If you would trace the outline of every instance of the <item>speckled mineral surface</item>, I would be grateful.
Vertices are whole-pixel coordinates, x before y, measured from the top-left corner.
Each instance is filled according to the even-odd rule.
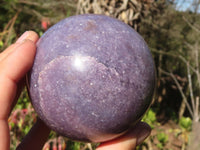
[[[101,15],[80,15],[67,18],[52,26],[39,40],[37,44],[37,52],[34,64],[29,76],[29,91],[33,106],[41,119],[52,129],[61,134],[74,140],[89,142],[100,142],[112,139],[120,135],[140,120],[142,116],[148,108],[151,102],[155,84],[155,71],[153,59],[146,44],[140,35],[130,27],[122,22],[116,19]]]

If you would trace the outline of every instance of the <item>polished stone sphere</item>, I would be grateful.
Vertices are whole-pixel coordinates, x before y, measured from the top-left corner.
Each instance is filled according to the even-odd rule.
[[[134,29],[122,22],[116,19],[107,16],[87,14],[74,16],[64,19],[53,26],[44,33],[37,43],[37,51],[33,67],[29,75],[29,93],[34,108],[42,120],[52,129],[62,135],[74,140],[86,142],[100,142],[110,140],[121,135],[138,122],[149,107],[152,100],[155,84],[155,71],[153,59],[147,45],[143,39]]]

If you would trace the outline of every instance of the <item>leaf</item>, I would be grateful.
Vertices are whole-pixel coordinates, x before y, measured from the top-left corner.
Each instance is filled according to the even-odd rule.
[[[168,139],[168,135],[166,133],[162,132],[157,134],[157,139],[158,139],[160,143],[165,144],[167,143]]]
[[[156,121],[156,113],[151,109],[148,110],[148,111],[144,116],[142,120],[143,121],[147,123],[152,127],[150,128],[154,128],[154,125]]]
[[[192,122],[191,118],[187,117],[182,117],[179,121],[179,123],[180,127],[188,131],[190,131],[192,127]]]
[[[1,49],[4,45],[3,41],[0,41],[0,47]]]

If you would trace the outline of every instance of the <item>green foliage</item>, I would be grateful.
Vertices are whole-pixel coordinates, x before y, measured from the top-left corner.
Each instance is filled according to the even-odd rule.
[[[157,134],[157,138],[160,143],[165,144],[167,143],[168,139],[168,135],[166,133],[162,132],[161,132]]]
[[[20,35],[27,30],[33,30],[37,32],[41,35],[41,32],[44,32],[48,27],[62,19],[67,17],[71,15],[75,12],[75,2],[67,0],[60,1],[48,0],[43,1],[39,0],[30,0],[26,1],[16,0],[2,0],[0,3],[0,51],[1,51],[14,42],[19,36]]]
[[[68,148],[70,150],[80,150],[81,143],[77,142],[69,141],[67,142]]]
[[[165,145],[168,141],[168,135],[166,133],[162,132],[161,132],[157,134],[157,138],[159,142],[157,145],[157,146],[159,149],[163,149]]]
[[[4,44],[3,41],[0,41],[0,50],[2,48]]]
[[[191,118],[187,117],[183,117],[179,120],[179,124],[182,129],[189,131],[191,131],[192,127],[192,122]]]
[[[36,121],[36,115],[33,109],[30,104],[30,102],[26,102],[25,106],[27,106],[26,108],[22,108],[21,104],[17,104],[15,109],[12,112],[10,117],[9,118],[9,127],[11,131],[10,130],[11,138],[11,150],[17,149],[16,148],[16,147],[23,138],[28,133],[32,126]]]
[[[28,108],[28,107],[30,104],[30,102],[28,94],[26,88],[22,91],[22,92],[15,107],[17,109],[24,109]]]
[[[162,148],[164,147],[162,143],[158,143],[156,146],[160,149],[164,149]]]
[[[146,122],[147,123],[152,127],[150,128],[154,128],[155,127],[156,119],[156,113],[150,108],[146,113],[143,118],[142,121]]]

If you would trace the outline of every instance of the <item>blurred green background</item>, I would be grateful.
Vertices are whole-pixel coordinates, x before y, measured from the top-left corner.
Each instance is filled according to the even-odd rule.
[[[192,0],[190,1],[178,0],[87,0],[0,0],[0,52],[10,45],[15,42],[20,35],[27,30],[34,30],[41,36],[47,29],[62,19],[74,15],[87,13],[104,14],[117,18],[128,24],[141,34],[149,46],[155,61],[157,72],[157,89],[152,106],[142,119],[146,122],[152,127],[152,133],[142,144],[137,147],[137,150],[195,150],[195,146],[200,140],[198,136],[200,133],[199,117],[200,113],[199,108],[200,86],[200,12],[199,6],[200,0]],[[26,89],[24,89],[9,119],[10,132],[11,136],[11,149],[14,150],[23,138],[28,132],[36,120],[37,116],[31,105]],[[72,142],[71,140],[61,136],[52,131],[47,142],[44,146],[43,150],[94,150],[97,144]]]

